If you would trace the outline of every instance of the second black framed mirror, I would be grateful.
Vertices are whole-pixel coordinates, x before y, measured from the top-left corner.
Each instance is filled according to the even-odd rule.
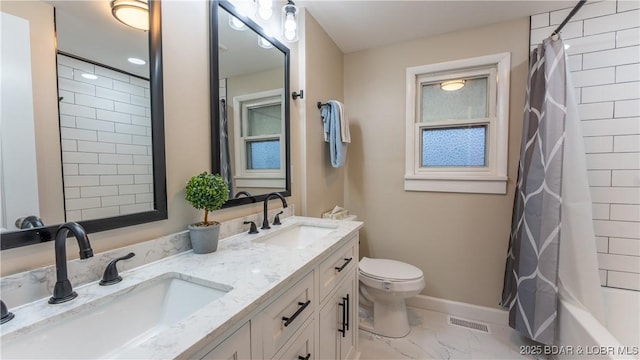
[[[229,1],[210,1],[210,16],[211,118],[211,144],[212,172],[221,174],[229,186],[229,199],[223,207],[229,207],[263,201],[268,193],[278,192],[284,196],[291,196],[290,151],[289,69],[289,48],[270,35],[254,21],[243,15]]]

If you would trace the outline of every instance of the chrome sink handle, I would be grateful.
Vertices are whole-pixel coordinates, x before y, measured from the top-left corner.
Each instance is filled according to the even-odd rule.
[[[131,253],[113,260],[108,264],[104,272],[102,280],[98,283],[102,286],[112,285],[122,281],[122,277],[118,273],[116,265],[118,261],[122,260],[126,260],[131,258],[135,256],[135,253],[131,252]]]

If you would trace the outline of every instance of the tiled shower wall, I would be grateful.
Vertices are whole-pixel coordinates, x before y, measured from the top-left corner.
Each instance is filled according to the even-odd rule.
[[[74,221],[108,217],[151,210],[153,206],[152,159],[149,81],[63,55],[58,55],[58,75],[60,122],[65,200],[66,221]],[[86,79],[82,74],[95,74],[98,79]]]
[[[594,227],[596,235],[601,282],[603,286],[640,290],[640,45],[640,1],[613,1],[588,2],[572,19],[560,33],[568,46],[569,63],[575,87],[585,144],[587,167],[593,204]],[[530,45],[536,45],[549,36],[568,14],[571,8],[532,16]]]

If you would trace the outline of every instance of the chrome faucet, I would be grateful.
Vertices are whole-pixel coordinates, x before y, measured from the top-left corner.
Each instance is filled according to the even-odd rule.
[[[93,252],[86,232],[82,226],[74,222],[69,222],[60,225],[56,232],[55,241],[55,248],[56,270],[57,281],[54,288],[53,295],[48,302],[51,304],[59,304],[74,299],[77,295],[68,279],[66,255],[66,239],[70,230],[76,238],[80,250],[79,254],[81,259],[85,259],[93,256]]]
[[[288,207],[287,203],[285,199],[281,194],[276,192],[273,192],[268,194],[264,200],[263,209],[264,210],[263,217],[263,223],[261,229],[270,229],[268,218],[267,209],[267,205],[269,200],[274,197],[279,197],[282,202],[284,208]]]

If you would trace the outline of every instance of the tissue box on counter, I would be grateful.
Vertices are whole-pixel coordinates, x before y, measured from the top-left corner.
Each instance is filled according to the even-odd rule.
[[[349,215],[349,211],[345,209],[338,206],[335,206],[333,210],[329,211],[326,212],[322,214],[322,218],[337,220],[342,220],[348,217]]]

